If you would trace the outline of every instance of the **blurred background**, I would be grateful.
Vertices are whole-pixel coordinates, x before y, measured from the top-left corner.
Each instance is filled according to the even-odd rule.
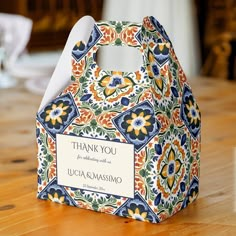
[[[130,21],[141,22],[144,16],[151,15],[157,18],[166,30],[174,46],[176,53],[185,72],[189,78],[195,78],[199,76],[211,77],[228,80],[236,80],[236,0],[230,0],[147,0],[145,1],[139,0],[39,0],[12,0],[8,1],[0,1],[0,52],[1,72],[2,76],[8,81],[1,86],[9,87],[14,85],[14,78],[20,78],[27,79],[25,86],[39,94],[43,93],[63,48],[70,31],[74,24],[84,15],[91,15],[96,21],[101,20],[126,20]],[[103,61],[102,64],[111,63],[110,59],[106,61],[106,55],[99,60]],[[4,70],[8,72],[8,79],[4,75]],[[13,80],[10,82],[9,76]]]

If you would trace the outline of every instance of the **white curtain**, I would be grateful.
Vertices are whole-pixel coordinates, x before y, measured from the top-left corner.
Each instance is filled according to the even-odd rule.
[[[193,1],[189,0],[104,0],[103,20],[115,20],[126,21],[141,22],[145,16],[154,16],[164,27],[174,47],[177,56],[187,76],[193,77],[199,74],[200,68],[200,58],[199,41],[196,17],[193,4]],[[113,69],[115,65],[118,65],[126,71],[130,71],[130,68],[138,68],[137,61],[132,59],[138,55],[129,51],[126,55],[121,57],[116,56],[117,50],[112,51],[113,50],[104,50],[99,58],[100,64]],[[126,53],[123,49],[121,53]],[[112,57],[108,55],[112,53]]]

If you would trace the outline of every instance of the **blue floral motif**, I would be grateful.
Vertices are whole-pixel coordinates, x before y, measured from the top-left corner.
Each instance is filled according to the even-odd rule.
[[[128,98],[124,97],[121,99],[121,104],[125,106],[128,106],[130,101]]]
[[[180,189],[183,193],[185,190],[186,186],[185,182],[181,182],[180,185]]]
[[[102,34],[100,30],[98,28],[96,24],[95,24],[90,36],[89,40],[86,46],[81,40],[75,46],[72,51],[72,55],[76,61],[80,61],[86,54],[99,40],[102,36]]]
[[[169,59],[169,49],[166,44],[158,44],[154,49],[153,51],[155,59],[159,66],[162,67]]]
[[[91,50],[89,49],[92,48],[99,40],[102,36],[102,32],[101,32],[96,24],[94,24],[94,27],[92,31],[89,39],[87,45],[87,50]]]
[[[122,216],[135,219],[140,221],[144,221],[154,223],[158,223],[159,221],[158,217],[156,215],[148,205],[146,202],[138,192],[135,195],[134,199],[130,199],[126,201],[123,205],[114,212],[115,215]]]
[[[158,194],[155,199],[154,202],[155,206],[159,205],[159,204],[161,201],[162,193],[161,192],[159,193]]]
[[[163,154],[162,153],[162,148],[160,144],[155,144],[155,147],[154,145],[156,153],[159,155]]]
[[[85,101],[89,100],[89,98],[93,95],[91,94],[87,94],[83,95],[80,99],[80,101]]]
[[[167,42],[171,43],[171,42],[166,32],[161,24],[152,16],[151,15],[150,20],[155,28],[162,36]]]
[[[68,93],[64,95],[56,98],[43,109],[37,115],[38,120],[53,138],[55,139],[57,133],[61,133],[65,130],[75,117],[77,117],[79,114],[78,110],[73,98],[70,93]]]
[[[85,44],[83,43],[85,42],[80,41],[78,42],[77,43],[72,50],[72,55],[77,61],[81,60],[82,57],[86,54],[87,50],[87,48]]]
[[[70,205],[72,206],[76,206],[76,204],[73,199],[72,199],[64,188],[64,187],[61,186],[57,184],[57,179],[55,178],[38,194],[38,198],[45,200],[50,200],[57,203]]]
[[[159,123],[156,119],[154,113],[154,111],[149,101],[145,101],[134,107],[117,116],[113,119],[113,122],[116,127],[126,139],[128,142],[134,144],[135,148],[135,149],[138,153],[154,136],[158,134],[160,128],[160,124]]]
[[[182,205],[182,209],[188,206],[188,204],[192,203],[196,198],[198,194],[199,190],[199,182],[197,178],[195,177],[194,177],[191,183],[186,196],[184,200]]]
[[[185,85],[183,91],[182,101],[181,108],[181,118],[184,122],[189,130],[191,134],[196,139],[200,131],[200,112],[197,104],[190,89],[190,88]]]

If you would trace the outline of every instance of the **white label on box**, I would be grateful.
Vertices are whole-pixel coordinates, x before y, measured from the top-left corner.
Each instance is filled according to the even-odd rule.
[[[56,134],[57,156],[57,179],[59,185],[67,186],[92,191],[116,195],[130,198],[134,198],[134,145],[132,144],[122,143],[96,139],[72,136],[68,135]]]

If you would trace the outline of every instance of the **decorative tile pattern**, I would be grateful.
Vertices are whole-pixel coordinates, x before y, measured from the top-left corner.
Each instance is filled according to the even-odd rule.
[[[199,181],[198,179],[194,177],[191,183],[186,196],[184,200],[182,205],[182,209],[188,206],[188,204],[192,203],[196,198],[198,194],[199,190]]]
[[[113,119],[113,122],[116,127],[125,138],[128,142],[134,144],[135,148],[137,152],[141,150],[153,137],[157,135],[160,128],[160,124],[159,123],[156,119],[154,113],[154,111],[150,103],[151,102],[146,101],[122,113]]]
[[[157,63],[158,63],[159,67],[161,67],[166,63],[168,62],[169,58],[169,46],[166,44],[160,44],[162,43],[159,44],[155,47],[153,53],[154,51],[154,56]]]
[[[57,133],[62,133],[72,121],[73,119],[79,115],[79,113],[76,105],[73,98],[70,93],[68,93],[63,95],[56,98],[37,114],[37,118],[38,120],[44,127],[51,136],[55,139]]]
[[[197,104],[189,87],[185,85],[183,90],[183,94],[181,108],[181,118],[182,118],[193,137],[196,138],[198,135],[200,131],[200,112]]]
[[[139,193],[136,193],[134,199],[130,199],[125,202],[116,212],[114,212],[115,215],[124,216],[130,218],[137,219],[135,220],[150,222],[154,223],[158,223],[160,221],[159,220],[156,215],[148,205],[146,202]]]
[[[72,206],[76,206],[76,204],[75,202],[70,196],[67,192],[64,187],[58,185],[57,183],[57,179],[55,178],[49,183],[48,184],[38,195],[38,198],[42,199],[47,200],[47,199],[57,203],[70,205]]]
[[[155,29],[157,32],[158,33],[162,36],[164,40],[167,40],[165,41],[171,43],[171,42],[165,30],[161,24],[152,16],[151,15],[150,20],[151,22],[155,28]]]
[[[84,44],[84,42],[80,41],[76,44],[72,50],[72,56],[76,61],[80,61],[86,54],[99,40],[102,36],[102,34],[100,30],[98,28],[96,24],[95,24],[89,39],[87,45]]]
[[[187,206],[196,199],[199,186],[200,148],[200,112],[184,73],[178,61],[170,41],[164,29],[154,17],[145,17],[142,23],[114,21],[107,22],[96,22],[87,45],[81,41],[76,44],[72,51],[72,83],[65,88],[62,93],[37,114],[36,123],[36,135],[38,147],[38,197],[78,207],[153,223],[157,223],[168,218]],[[117,142],[134,144],[135,150],[134,188],[135,194],[134,199],[96,192],[86,191],[81,189],[61,186],[57,185],[56,144],[55,134],[60,134],[94,138]],[[95,60],[98,48],[105,45],[120,46],[128,46],[136,48],[143,54],[143,64],[137,72],[124,72],[104,70],[98,66]]]

